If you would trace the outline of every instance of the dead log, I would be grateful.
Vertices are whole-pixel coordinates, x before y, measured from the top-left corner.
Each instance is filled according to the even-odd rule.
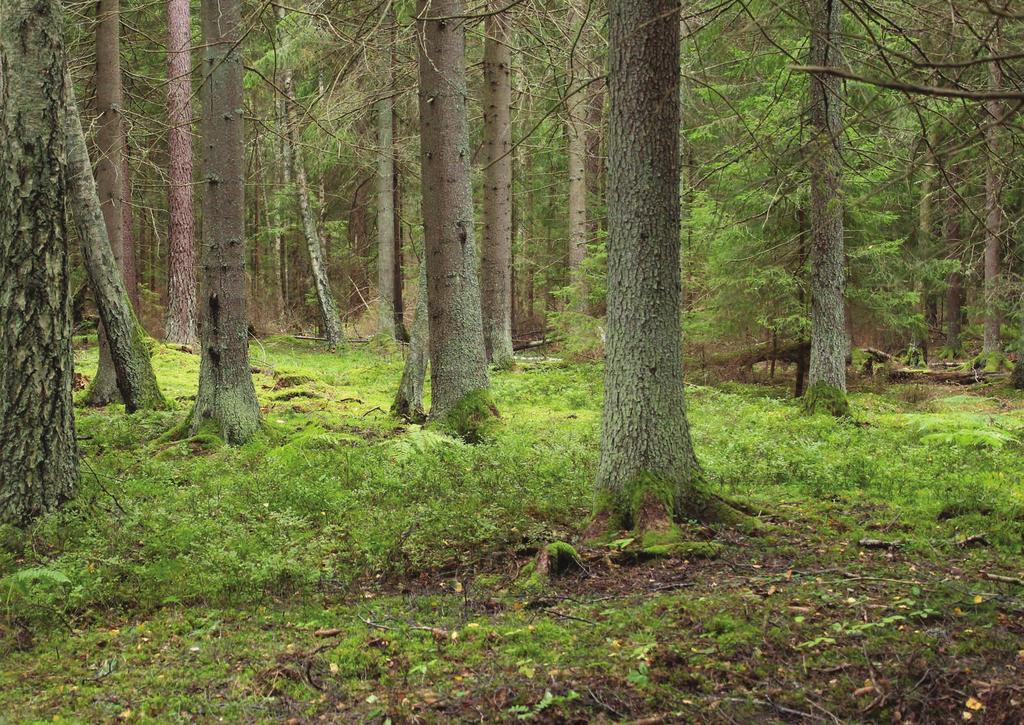
[[[921,383],[967,385],[991,382],[1007,378],[1007,373],[988,373],[983,371],[967,370],[922,370],[906,368],[897,368],[889,371],[888,380],[893,383],[906,383],[910,382]]]

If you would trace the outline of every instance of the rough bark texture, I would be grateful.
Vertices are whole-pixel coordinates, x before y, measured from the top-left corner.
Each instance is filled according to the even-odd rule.
[[[143,409],[161,409],[167,404],[160,392],[150,359],[150,352],[145,333],[138,321],[124,285],[106,230],[79,114],[74,99],[70,76],[65,79],[67,104],[62,121],[66,137],[68,199],[80,242],[83,260],[92,292],[105,333],[118,391],[128,413]]]
[[[169,342],[194,346],[198,341],[196,318],[196,259],[192,180],[193,167],[192,146],[190,0],[167,0],[168,26],[168,149],[169,159],[168,182],[168,288],[165,336]]]
[[[307,246],[308,257],[320,314],[321,329],[329,347],[337,348],[344,342],[339,309],[330,285],[324,257],[324,251],[315,217],[311,206],[308,180],[301,154],[299,130],[295,112],[295,102],[291,69],[286,63],[283,69],[284,111],[284,125],[289,141],[286,145],[289,166],[293,177]],[[284,7],[277,6],[279,20],[284,17]]]
[[[511,284],[512,266],[512,199],[511,108],[511,54],[508,45],[508,19],[502,12],[485,18],[483,119],[484,125],[484,235],[481,266],[481,284],[483,323],[486,352],[489,360],[500,367],[511,363],[513,355],[512,344]],[[504,0],[491,0],[489,11],[496,11]]]
[[[96,48],[96,107],[98,118],[96,141],[97,153],[95,179],[109,241],[125,283],[123,220],[122,204],[125,145],[122,110],[123,98],[119,45],[120,23],[119,0],[100,0],[97,9],[97,19],[95,32]],[[100,352],[98,369],[86,396],[90,404],[101,406],[120,400],[116,373],[105,331],[101,323],[98,336]]]
[[[420,423],[424,421],[426,417],[423,400],[424,384],[428,359],[429,333],[426,266],[421,262],[417,302],[414,314],[408,353],[398,391],[392,409],[396,415],[409,421]]]
[[[679,5],[671,0],[610,0],[609,5],[610,56],[608,306],[601,450],[597,481],[598,515],[594,522],[602,528],[649,528],[654,519],[690,517],[717,521],[729,508],[702,490],[702,476],[691,441],[684,397],[680,311],[681,286],[680,267],[679,130],[680,38]]]
[[[69,253],[65,231],[66,142],[60,121],[66,101],[63,73],[65,63],[60,3],[55,0],[6,0],[0,22],[0,210],[0,384],[0,523],[25,524],[69,499],[77,487],[78,477],[72,398],[73,367],[71,333]]]
[[[469,399],[489,387],[483,337],[469,166],[470,160],[465,73],[465,22],[457,19],[433,20],[429,17],[456,18],[465,12],[463,0],[418,0],[419,16],[429,18],[420,22],[419,61],[423,215],[425,232],[425,259],[427,270],[432,399],[431,418],[444,419]]]
[[[1004,213],[1002,199],[1004,180],[1001,166],[1004,162],[1001,156],[1002,138],[1002,125],[1006,108],[1001,101],[993,100],[986,104],[987,117],[985,121],[988,125],[985,135],[986,150],[985,211],[984,304],[984,325],[983,354],[999,353],[1002,348],[1000,337],[1001,317],[999,306],[999,283],[1001,244],[1004,224]],[[992,62],[990,66],[989,88],[1000,89],[1003,84],[1003,75],[999,62]]]
[[[394,222],[395,204],[395,163],[393,102],[392,94],[394,90],[393,70],[389,61],[387,65],[387,80],[383,96],[376,105],[378,142],[376,191],[377,197],[378,287],[379,304],[378,313],[378,333],[394,338],[396,332],[394,309],[395,281],[394,269],[395,261],[395,226]]]
[[[204,166],[202,284],[200,299],[201,361],[199,387],[187,430],[193,435],[210,419],[227,442],[241,445],[260,428],[260,413],[251,376],[248,355],[248,325],[245,268],[243,70],[241,52],[241,0],[203,0],[201,12],[204,46],[202,104],[203,108],[201,128]]]
[[[845,400],[846,380],[845,364],[847,341],[844,312],[845,284],[845,265],[842,184],[841,130],[842,120],[840,78],[825,74],[812,74],[810,78],[811,147],[808,154],[811,186],[811,281],[812,306],[811,317],[812,336],[808,392],[814,394],[807,398],[806,407],[816,409],[822,397]],[[817,0],[812,18],[810,61],[815,66],[838,66],[840,61],[838,50],[841,0]]]

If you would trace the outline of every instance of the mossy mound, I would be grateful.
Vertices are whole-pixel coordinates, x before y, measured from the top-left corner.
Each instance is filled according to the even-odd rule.
[[[849,403],[844,391],[834,386],[819,382],[811,386],[805,393],[801,402],[801,408],[807,415],[826,414],[836,417],[845,417],[850,415]]]
[[[435,426],[443,431],[459,437],[469,443],[477,443],[482,442],[492,436],[498,426],[500,414],[488,389],[479,389],[468,394],[448,413],[434,421]]]
[[[972,363],[972,369],[989,373],[995,373],[1004,372],[1010,370],[1014,367],[1006,355],[1001,351],[995,351],[987,353],[982,353],[977,356]]]

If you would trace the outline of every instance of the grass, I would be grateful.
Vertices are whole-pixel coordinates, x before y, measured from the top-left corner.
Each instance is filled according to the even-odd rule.
[[[482,444],[468,445],[433,429],[400,423],[386,414],[403,365],[400,352],[379,343],[328,356],[309,344],[281,338],[254,345],[251,364],[267,427],[255,440],[235,450],[206,435],[172,443],[160,439],[186,416],[198,377],[198,358],[161,346],[153,360],[172,411],[126,416],[120,408],[76,410],[83,457],[81,490],[75,503],[24,531],[0,529],[0,722],[139,720],[149,722],[335,720],[617,721],[658,715],[666,721],[948,719],[996,722],[1024,712],[1021,586],[986,576],[1024,576],[1024,398],[1004,388],[875,387],[868,383],[850,395],[851,417],[806,416],[781,388],[732,384],[690,388],[690,413],[697,451],[716,490],[762,511],[770,532],[757,538],[687,526],[690,537],[724,545],[717,560],[675,558],[631,565],[614,550],[578,549],[583,569],[555,579],[546,589],[522,585],[539,549],[554,541],[577,542],[590,510],[601,402],[601,366],[537,361],[492,374],[501,423]],[[76,357],[79,371],[94,369],[96,348],[83,344]],[[861,539],[889,541],[894,548],[862,548]]]

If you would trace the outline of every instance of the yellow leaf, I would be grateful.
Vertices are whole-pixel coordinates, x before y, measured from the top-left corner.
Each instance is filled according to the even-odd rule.
[[[336,674],[338,673],[340,668],[339,667],[337,663],[331,662],[329,666],[329,669],[332,674]]]
[[[965,721],[969,721],[973,719],[973,714],[969,711],[966,710],[962,712],[962,719]]]
[[[973,603],[976,604],[981,604],[984,600],[982,596],[980,595],[975,595],[973,599]]]
[[[978,711],[984,709],[984,704],[975,698],[970,696],[966,701],[966,707],[971,710]]]
[[[459,581],[455,581],[454,584],[454,592],[459,593],[463,592],[463,586],[461,582]]]

